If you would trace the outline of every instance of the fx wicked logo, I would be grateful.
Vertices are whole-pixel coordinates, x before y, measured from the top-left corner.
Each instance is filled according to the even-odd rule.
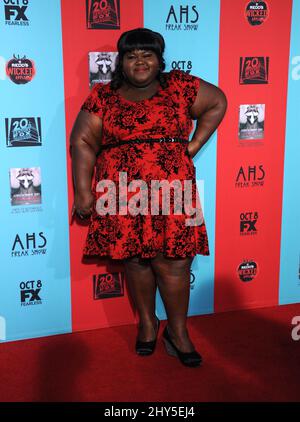
[[[4,4],[4,9],[5,21],[6,25],[11,25],[28,26],[29,24],[29,20],[27,14],[27,10],[29,2],[29,0],[3,0]]]
[[[257,234],[257,230],[256,226],[258,219],[258,212],[256,211],[251,211],[249,212],[242,212],[240,215],[240,235],[255,235]]]
[[[42,304],[41,294],[40,293],[42,286],[42,281],[40,280],[31,280],[24,282],[24,281],[20,283],[20,294],[21,306],[25,306],[32,305]]]

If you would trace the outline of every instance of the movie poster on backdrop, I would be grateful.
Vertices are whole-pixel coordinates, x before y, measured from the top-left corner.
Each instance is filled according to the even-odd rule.
[[[115,70],[116,66],[117,52],[89,52],[89,75],[90,89],[97,83],[109,83],[112,78],[112,72]]]
[[[40,167],[35,167],[31,168],[10,168],[10,178],[11,200],[11,206],[22,205],[28,205],[41,204],[41,171]]]
[[[265,104],[244,104],[239,106],[239,131],[238,135],[240,140],[255,139],[264,139],[264,132],[265,110]]]

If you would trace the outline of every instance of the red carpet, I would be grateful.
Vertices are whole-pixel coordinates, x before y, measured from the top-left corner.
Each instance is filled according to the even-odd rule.
[[[136,326],[126,326],[5,343],[0,345],[1,358],[0,363],[1,378],[0,389],[0,401],[114,401],[118,402],[133,401],[300,401],[300,341],[294,341],[291,336],[291,320],[296,315],[300,315],[300,304],[268,308],[222,313],[189,318],[188,326],[192,340],[204,359],[203,368],[186,368],[175,358],[168,356],[160,338],[154,355],[144,358],[135,355],[134,346],[136,331]],[[163,320],[160,331],[160,336],[165,325]]]

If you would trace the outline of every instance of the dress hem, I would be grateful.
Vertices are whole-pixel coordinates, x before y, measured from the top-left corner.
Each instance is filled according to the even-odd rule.
[[[83,257],[86,258],[109,258],[115,260],[121,260],[134,257],[138,257],[142,259],[151,259],[156,257],[159,252],[163,253],[164,257],[169,258],[183,258],[194,257],[197,255],[210,256],[210,252],[208,251],[197,252],[193,254],[179,255],[174,255],[168,254],[162,251],[159,250],[152,254],[147,254],[140,252],[138,253],[128,254],[124,256],[120,256],[116,257],[114,254],[114,256],[108,253],[103,254],[97,253],[83,253]]]

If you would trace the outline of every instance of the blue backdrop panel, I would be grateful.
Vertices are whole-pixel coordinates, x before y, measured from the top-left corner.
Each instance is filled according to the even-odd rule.
[[[283,304],[299,302],[300,296],[300,245],[299,241],[300,225],[300,206],[299,187],[300,183],[299,160],[299,118],[300,96],[300,29],[299,25],[300,19],[300,0],[294,0],[293,4],[291,38],[290,61],[287,106],[287,120],[285,150],[284,175],[283,196],[283,212],[282,217],[280,282],[279,299],[279,303]]]
[[[69,238],[67,204],[65,126],[60,0],[31,0],[23,2],[20,0],[19,5],[27,7],[23,16],[14,7],[5,12],[4,4],[1,0],[0,9],[1,68],[0,75],[1,96],[0,109],[0,152],[1,156],[0,179],[1,215],[2,224],[0,242],[0,261],[2,276],[0,280],[0,340],[5,341],[36,337],[71,331],[70,275],[69,264]],[[12,205],[9,173],[19,174],[15,169],[34,169],[34,180],[41,177],[41,203],[31,204]],[[35,63],[35,75],[31,81],[25,84],[17,84],[5,75],[3,67],[14,55],[31,60]],[[35,146],[7,146],[6,128],[16,128],[17,140],[22,136],[22,127],[41,143]],[[28,127],[28,118],[32,118],[37,130]],[[30,180],[27,176],[25,188],[29,191]]]
[[[144,0],[144,26],[159,32],[164,36],[166,43],[166,51],[165,56],[167,71],[176,68],[189,72],[216,85],[218,84],[219,36],[219,21],[220,7],[219,0],[212,0],[208,2],[197,2],[189,0],[183,2],[179,0],[168,1],[152,0]],[[215,228],[216,178],[216,132],[194,159],[197,177],[197,182],[209,239],[210,256],[197,255],[193,262],[192,269],[189,315],[195,315],[213,312],[214,280],[214,251]],[[158,314],[164,317],[165,313],[160,297],[158,295]]]

